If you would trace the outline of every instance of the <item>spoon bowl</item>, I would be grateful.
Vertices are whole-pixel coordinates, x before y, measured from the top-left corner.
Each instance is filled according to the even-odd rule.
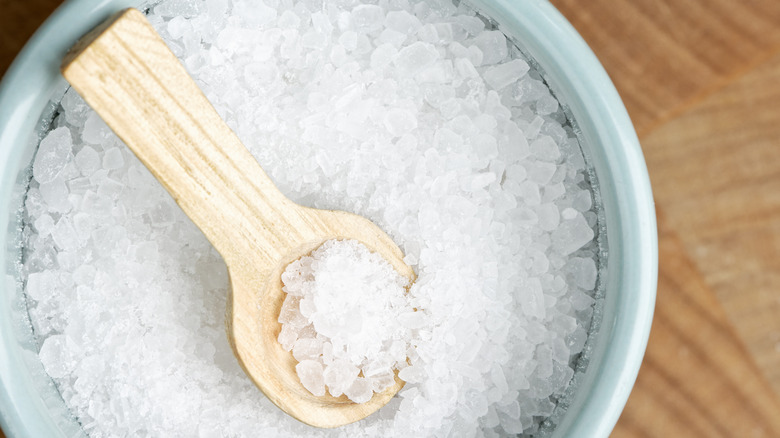
[[[303,387],[295,371],[296,359],[277,342],[281,326],[277,320],[286,293],[282,289],[281,274],[290,262],[308,254],[329,239],[354,239],[385,258],[400,274],[413,281],[415,272],[403,261],[403,253],[387,234],[369,220],[346,212],[320,210],[299,206],[288,199],[278,190],[243,144],[221,118],[140,11],[127,9],[113,16],[82,38],[65,57],[61,70],[67,80],[151,171],[225,259],[230,280],[226,322],[229,341],[242,368],[271,401],[291,416],[309,425],[320,427],[336,427],[360,420],[384,406],[404,385],[396,375],[395,384],[362,404],[353,403],[347,397],[315,396]]]

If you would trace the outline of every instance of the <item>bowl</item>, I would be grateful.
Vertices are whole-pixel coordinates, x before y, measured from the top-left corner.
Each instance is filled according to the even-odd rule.
[[[469,4],[491,19],[537,63],[537,67],[573,121],[590,167],[596,175],[605,226],[601,238],[607,261],[599,280],[605,300],[596,312],[596,326],[588,342],[587,369],[575,377],[575,391],[565,402],[565,410],[560,410],[557,427],[545,433],[553,437],[607,437],[616,423],[634,383],[646,348],[654,307],[657,278],[657,236],[654,207],[647,170],[633,126],[612,82],[590,49],[564,17],[547,0],[469,0]],[[77,39],[113,13],[144,2],[128,0],[69,0],[56,11],[33,36],[0,82],[0,203],[10,207],[0,215],[0,264],[5,272],[0,283],[0,426],[8,437],[71,437],[83,434],[38,359],[36,344],[25,312],[26,306],[17,272],[21,251],[21,209],[29,179],[29,167],[38,142],[48,126],[40,122],[54,111],[49,99],[67,87],[59,72],[60,60]]]

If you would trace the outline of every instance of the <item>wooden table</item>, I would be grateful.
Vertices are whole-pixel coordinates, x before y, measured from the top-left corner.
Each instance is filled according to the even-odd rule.
[[[591,45],[617,86],[637,128],[648,163],[659,215],[660,273],[656,315],[646,358],[627,406],[613,433],[613,437],[780,437],[780,213],[780,0],[552,0]],[[60,0],[1,0],[4,11],[0,16],[0,72],[4,71],[22,45]]]

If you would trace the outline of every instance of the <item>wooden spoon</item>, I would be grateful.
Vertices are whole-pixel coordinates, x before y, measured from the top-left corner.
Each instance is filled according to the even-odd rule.
[[[302,386],[295,372],[296,360],[276,342],[281,329],[278,318],[284,297],[280,276],[289,263],[309,253],[329,239],[355,239],[386,258],[398,272],[414,281],[414,271],[403,262],[403,253],[381,229],[365,218],[344,212],[318,210],[297,205],[280,193],[239,139],[223,121],[174,55],[139,10],[127,9],[115,15],[82,38],[65,57],[62,66],[63,75],[90,105],[151,171],[225,259],[231,284],[227,307],[227,333],[235,355],[246,373],[274,404],[298,420],[316,427],[336,427],[360,420],[386,404],[404,384],[397,376],[395,385],[362,404],[353,403],[345,397],[314,396]]]

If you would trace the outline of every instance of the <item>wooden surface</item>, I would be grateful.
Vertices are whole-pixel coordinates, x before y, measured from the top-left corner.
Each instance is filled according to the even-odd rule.
[[[624,437],[780,437],[780,187],[780,0],[552,0],[592,47],[617,86],[636,125],[648,163],[659,212],[661,262],[656,316],[647,354],[635,388],[612,436]],[[57,1],[37,0],[42,6],[19,0],[0,0],[11,3],[10,13],[0,16],[0,69],[4,69],[22,42]]]
[[[589,43],[614,80],[635,123],[648,164],[659,214],[660,242],[660,276],[656,314],[648,350],[637,384],[613,435],[619,437],[780,437],[780,184],[780,39],[780,2],[773,0],[588,0],[552,0]]]
[[[345,396],[315,395],[303,387],[296,372],[297,360],[277,342],[280,330],[279,315],[285,296],[280,279],[282,271],[291,263],[332,239],[354,239],[385,258],[402,275],[413,281],[415,272],[403,261],[403,253],[388,235],[367,219],[350,213],[301,207],[289,200],[278,190],[246,148],[218,114],[142,13],[135,9],[128,9],[113,16],[80,40],[66,56],[62,65],[62,74],[86,101],[149,169],[220,253],[227,264],[231,286],[227,309],[227,331],[233,351],[246,373],[270,400],[291,416],[309,425],[327,428],[337,427],[363,419],[385,405],[404,385],[400,379],[365,403],[354,403]]]

